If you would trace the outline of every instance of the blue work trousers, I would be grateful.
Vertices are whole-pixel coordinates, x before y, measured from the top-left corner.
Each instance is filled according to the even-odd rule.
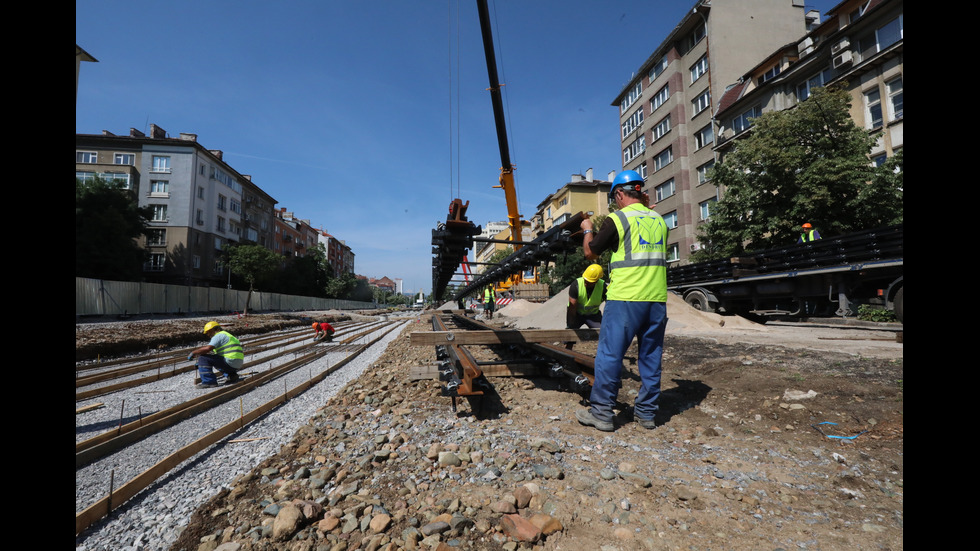
[[[595,361],[595,377],[590,397],[592,415],[602,422],[613,422],[613,410],[622,382],[623,358],[635,336],[638,344],[638,367],[641,380],[641,388],[635,402],[634,415],[637,419],[652,420],[656,417],[661,390],[661,364],[666,323],[666,303],[650,302],[606,301]]]
[[[235,378],[237,371],[227,363],[223,356],[215,354],[203,354],[198,357],[197,364],[200,378],[202,384],[216,384],[217,378],[213,369],[217,369],[231,379]]]

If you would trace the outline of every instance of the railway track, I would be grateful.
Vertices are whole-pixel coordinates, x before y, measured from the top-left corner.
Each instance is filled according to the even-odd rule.
[[[248,360],[242,370],[243,381],[207,392],[193,387],[194,367],[186,367],[186,351],[150,355],[125,362],[103,362],[100,367],[76,366],[76,406],[88,413],[76,414],[76,536],[140,493],[145,493],[186,461],[226,442],[229,436],[244,431],[249,425],[311,389],[406,323],[403,319],[365,323],[338,324],[333,342],[311,344],[309,331],[284,331],[244,341]],[[85,403],[98,396],[106,407],[94,409],[99,404]]]

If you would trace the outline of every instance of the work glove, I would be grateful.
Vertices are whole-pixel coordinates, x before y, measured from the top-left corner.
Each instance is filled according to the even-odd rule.
[[[187,359],[188,361],[192,361],[194,359],[194,355],[191,353],[192,354],[188,354]]]

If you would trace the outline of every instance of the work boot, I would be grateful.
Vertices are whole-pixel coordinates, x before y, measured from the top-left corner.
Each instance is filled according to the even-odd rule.
[[[218,385],[213,383],[200,383],[195,385],[197,389],[202,389],[217,388]]]
[[[576,419],[582,424],[587,426],[591,426],[601,431],[610,432],[614,431],[614,424],[611,422],[604,422],[594,417],[590,409],[586,409],[582,410],[576,410]]]
[[[224,384],[227,385],[233,384],[239,382],[242,378],[236,374],[236,375],[229,376],[226,380]]]
[[[656,428],[656,423],[654,419],[639,419],[635,419],[639,425],[643,428],[651,430]]]

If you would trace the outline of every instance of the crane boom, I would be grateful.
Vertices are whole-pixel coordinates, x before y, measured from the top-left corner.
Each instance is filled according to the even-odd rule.
[[[480,21],[490,86],[490,91],[501,162],[499,185],[504,191],[508,210],[508,220],[511,234],[510,239],[516,242],[522,240],[522,222],[518,207],[513,174],[513,166],[510,159],[505,120],[501,97],[500,85],[497,70],[489,14],[486,0],[477,0]],[[514,246],[515,252],[523,246],[515,242]]]

